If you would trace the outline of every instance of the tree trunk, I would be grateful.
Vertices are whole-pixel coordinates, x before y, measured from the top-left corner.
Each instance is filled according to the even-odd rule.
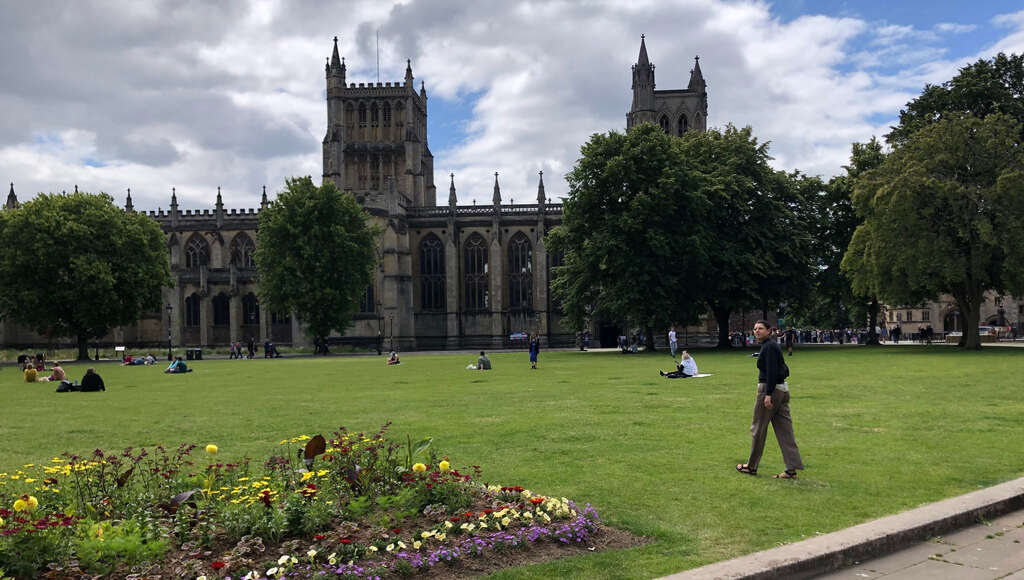
[[[869,321],[869,330],[865,344],[877,346],[881,344],[876,330],[877,326],[877,320],[880,308],[880,306],[876,296],[872,298],[868,305]]]
[[[965,326],[963,332],[963,348],[969,350],[981,350],[981,345],[979,333],[980,307],[980,300],[972,301],[971,305],[965,305]]]
[[[656,351],[654,339],[653,328],[648,325],[645,329],[645,347],[648,352],[652,352]]]
[[[88,336],[84,334],[77,334],[78,354],[77,361],[84,361],[89,360],[88,345]]]
[[[712,307],[718,326],[718,339],[717,348],[731,348],[731,343],[729,335],[729,321],[731,309],[724,307],[716,307]]]

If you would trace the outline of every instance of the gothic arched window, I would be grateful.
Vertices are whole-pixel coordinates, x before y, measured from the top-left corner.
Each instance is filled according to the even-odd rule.
[[[208,264],[209,247],[206,241],[198,234],[193,234],[190,238],[186,245],[185,256],[185,265],[188,270],[198,270],[200,266]]]
[[[359,125],[361,127],[365,127],[367,122],[367,112],[366,107],[364,103],[360,103],[358,107],[358,111]]]
[[[347,103],[345,107],[344,118],[343,122],[350,128],[354,127],[355,121],[355,111],[354,107],[351,103]]]
[[[213,313],[213,324],[216,326],[227,326],[230,322],[230,299],[225,293],[219,293],[212,299]]]
[[[670,127],[668,118],[666,115],[662,115],[659,120],[659,124],[661,128],[666,134],[670,134]]]
[[[376,102],[371,104],[370,111],[370,119],[372,127],[377,127],[379,123],[379,110],[378,106]]]
[[[470,312],[486,311],[489,305],[488,298],[489,273],[488,268],[488,247],[483,237],[479,233],[474,233],[466,240],[464,248],[464,298],[466,310]]]
[[[519,232],[510,239],[508,250],[509,282],[509,308],[513,310],[532,310],[532,291],[533,287],[532,272],[532,247],[525,234]]]
[[[245,269],[254,269],[255,265],[254,258],[255,246],[252,240],[244,231],[235,236],[231,243],[230,250],[231,263],[238,268]]]
[[[257,298],[254,294],[250,292],[242,298],[242,324],[249,325],[258,325],[260,321],[259,307]]]
[[[392,113],[391,106],[390,102],[385,102],[383,106],[383,127],[390,127],[392,120]]]
[[[371,283],[366,289],[360,301],[359,310],[360,313],[373,313],[376,311],[375,302],[375,291],[374,284]]]
[[[445,285],[445,271],[444,248],[441,242],[436,235],[430,234],[423,239],[420,245],[420,250],[421,306],[422,310],[439,311],[444,311],[446,306]]]
[[[678,123],[678,135],[681,136],[688,130],[687,124],[687,119],[685,114],[681,114]]]
[[[185,298],[185,327],[198,327],[200,324],[200,313],[201,299],[199,295],[194,293]]]

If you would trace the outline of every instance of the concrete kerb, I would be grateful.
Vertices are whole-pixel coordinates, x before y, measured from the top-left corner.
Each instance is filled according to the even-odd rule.
[[[667,576],[663,580],[803,579],[830,572],[864,561],[889,554],[922,541],[1024,508],[1024,477],[1005,483],[827,534],[730,560]]]

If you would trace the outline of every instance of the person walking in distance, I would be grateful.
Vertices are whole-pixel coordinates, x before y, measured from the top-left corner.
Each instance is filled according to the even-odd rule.
[[[790,395],[786,379],[789,375],[789,370],[784,360],[781,348],[772,338],[767,322],[759,320],[755,323],[753,331],[755,336],[761,343],[761,349],[757,358],[758,376],[758,385],[750,431],[752,438],[751,450],[747,463],[737,465],[736,470],[742,474],[756,475],[766,441],[768,424],[771,424],[779,444],[785,464],[785,471],[775,476],[777,478],[792,479],[797,477],[797,470],[804,468],[794,434],[789,405]]]
[[[531,365],[531,369],[536,369],[537,367],[539,352],[540,350],[539,337],[535,334],[530,337],[529,350],[529,356]]]
[[[668,339],[672,357],[675,358],[678,347],[677,336],[676,331],[674,326],[671,326],[668,335]]]

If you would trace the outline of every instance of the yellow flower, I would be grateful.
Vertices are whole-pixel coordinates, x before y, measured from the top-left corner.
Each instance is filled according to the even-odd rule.
[[[212,455],[216,455],[217,454],[219,449],[218,449],[217,445],[213,444],[208,444],[205,448],[205,450],[208,454]]]
[[[435,536],[438,541],[444,541],[446,538],[446,534],[442,533],[440,533]]]
[[[302,474],[301,481],[304,482],[310,479],[314,476],[314,472],[307,471]]]
[[[423,472],[426,470],[426,466],[422,463],[417,463],[413,465],[413,471],[418,472]]]
[[[375,546],[369,546],[368,550],[372,552],[377,552],[378,550],[379,549]]]
[[[450,464],[448,461],[444,460],[439,463],[439,467],[441,471],[448,471],[450,468]]]
[[[0,527],[2,527],[5,523],[6,522],[2,519],[4,518],[0,518]]]
[[[32,511],[38,507],[38,500],[31,495],[25,494],[15,501],[13,506],[14,510],[19,512]]]
[[[414,549],[419,550],[422,545],[421,541],[417,541],[414,541],[413,545]]]

